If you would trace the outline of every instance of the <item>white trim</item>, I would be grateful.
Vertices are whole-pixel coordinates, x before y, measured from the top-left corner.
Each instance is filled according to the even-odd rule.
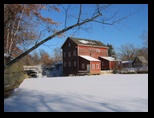
[[[81,57],[89,61],[101,61],[97,59],[90,56],[84,55],[78,55]]]
[[[95,69],[95,64],[92,64],[92,69]]]
[[[96,69],[99,69],[99,64],[96,64]]]

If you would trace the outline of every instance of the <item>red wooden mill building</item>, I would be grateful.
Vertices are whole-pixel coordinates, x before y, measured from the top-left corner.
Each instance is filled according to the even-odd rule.
[[[108,47],[101,42],[99,41],[86,39],[80,38],[68,37],[62,46],[63,58],[63,75],[69,75],[71,74],[76,75],[82,73],[96,74],[100,74],[101,70],[112,70],[115,68],[115,64],[116,60],[112,57],[108,57]]]

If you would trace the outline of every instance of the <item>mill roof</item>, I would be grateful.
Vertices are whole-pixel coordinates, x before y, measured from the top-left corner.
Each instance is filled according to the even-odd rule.
[[[69,39],[75,43],[77,45],[91,46],[102,47],[109,48],[107,46],[100,41],[96,40],[92,40],[83,38],[69,37],[66,39]],[[63,47],[63,46],[65,43],[61,46]],[[66,42],[66,41],[65,40],[65,42]]]

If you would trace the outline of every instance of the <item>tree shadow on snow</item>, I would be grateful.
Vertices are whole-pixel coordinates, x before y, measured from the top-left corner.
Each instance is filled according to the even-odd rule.
[[[102,100],[97,101],[95,96],[93,96],[85,95],[85,96],[73,93],[60,93],[54,92],[56,93],[46,92],[46,93],[38,91],[21,89],[21,90],[19,93],[12,96],[10,98],[4,99],[4,112],[124,112],[131,111],[131,109],[126,108],[122,105],[112,104],[117,101],[121,101],[121,99],[115,99],[111,102],[106,102]],[[134,101],[139,103],[139,105],[143,103],[143,104],[147,105],[147,102],[144,102],[147,100],[140,100],[136,98],[137,99],[129,99],[128,103],[129,102],[134,102]]]

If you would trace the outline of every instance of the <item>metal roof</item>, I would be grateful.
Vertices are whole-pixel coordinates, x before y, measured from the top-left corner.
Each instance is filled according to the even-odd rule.
[[[121,61],[121,60],[113,58],[114,57],[109,57],[99,56],[99,57],[109,61]]]
[[[90,56],[84,55],[79,55],[79,57],[81,57],[89,61],[101,61],[97,59]]]
[[[108,48],[106,45],[101,42],[97,40],[91,40],[82,38],[68,37],[70,39],[75,43],[78,45],[86,45],[95,46],[99,46]]]

